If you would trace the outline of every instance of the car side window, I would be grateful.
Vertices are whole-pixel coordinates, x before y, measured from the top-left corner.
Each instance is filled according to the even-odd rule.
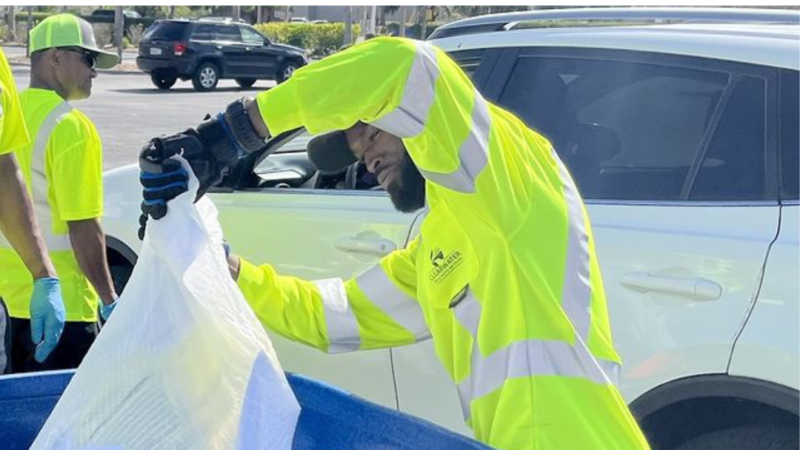
[[[241,34],[241,38],[243,43],[253,45],[259,45],[259,46],[264,44],[264,37],[255,31],[248,28],[240,27]]]
[[[238,27],[231,25],[224,25],[220,26],[216,26],[215,31],[215,40],[225,42],[241,42],[242,38],[240,33]]]
[[[730,79],[729,73],[655,63],[651,60],[641,61],[634,57],[601,59],[597,56],[587,57],[563,55],[522,56],[518,61],[499,99],[500,105],[513,112],[530,126],[548,138],[570,171],[585,199],[652,201],[670,201],[679,200],[690,167],[698,152],[720,98]]]
[[[798,91],[799,77],[798,71],[786,70],[781,72],[780,85],[780,137],[782,182],[781,193],[781,198],[785,200],[798,200],[800,196],[800,186],[798,181],[800,169],[800,135],[799,126],[800,118],[798,112],[799,107],[798,102],[800,95]]]
[[[764,79],[751,77],[742,77],[735,85],[707,149],[689,196],[690,200],[728,201],[761,200],[765,197],[766,161],[766,84]]]
[[[206,24],[198,24],[193,31],[191,37],[192,40],[201,41],[213,41],[215,33],[215,26]]]
[[[475,50],[467,50],[450,52],[449,54],[453,59],[470,78],[473,78],[474,73],[476,72],[483,58],[486,49],[477,49]]]

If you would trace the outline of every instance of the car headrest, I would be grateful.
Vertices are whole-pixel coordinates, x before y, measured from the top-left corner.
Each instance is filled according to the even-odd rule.
[[[620,153],[621,149],[621,142],[619,136],[612,128],[602,125],[594,123],[578,123],[572,125],[566,137],[571,144],[568,150],[572,158],[599,163],[610,159]]]

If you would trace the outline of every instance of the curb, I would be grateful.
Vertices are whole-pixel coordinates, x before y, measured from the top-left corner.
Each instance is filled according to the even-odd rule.
[[[122,71],[105,69],[97,70],[98,74],[109,75],[122,75],[143,76],[148,74],[141,71]],[[30,72],[30,65],[25,64],[13,63],[8,63],[11,68],[12,72],[22,73],[26,73]]]

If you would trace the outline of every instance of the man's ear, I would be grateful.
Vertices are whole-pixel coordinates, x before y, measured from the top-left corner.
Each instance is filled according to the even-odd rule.
[[[59,51],[56,47],[52,49],[48,50],[45,56],[47,60],[47,64],[51,66],[55,69],[62,67],[62,62],[61,58],[63,57],[63,52]]]

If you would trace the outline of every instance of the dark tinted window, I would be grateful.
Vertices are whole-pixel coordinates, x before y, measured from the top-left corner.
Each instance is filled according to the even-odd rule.
[[[798,123],[800,119],[798,113],[798,100],[800,96],[798,92],[798,82],[799,76],[797,71],[785,70],[781,73],[780,90],[780,136],[782,183],[782,198],[797,200],[800,196],[800,188],[798,180],[800,169],[800,151]]]
[[[696,156],[712,115],[729,79],[728,74],[724,73],[637,62],[542,56],[520,58],[500,98],[499,104],[515,113],[530,126],[547,136],[570,170],[585,199],[639,200],[679,200],[689,167]]]
[[[765,80],[756,78],[744,77],[737,83],[725,108],[707,150],[691,192],[690,200],[723,200],[732,201],[764,199],[765,183],[765,122],[766,118],[765,89]]]
[[[215,40],[222,41],[241,42],[241,36],[239,30],[239,28],[235,26],[226,25],[224,26],[215,26]]]
[[[194,40],[205,41],[213,41],[216,27],[214,25],[204,24],[197,24],[194,29],[190,38]]]
[[[247,44],[258,45],[263,45],[266,39],[260,34],[254,30],[250,29],[251,28],[240,27],[242,41]]]
[[[154,25],[146,32],[143,38],[148,38],[152,40],[164,40],[177,41],[183,39],[186,29],[189,24],[184,22],[162,22]]]
[[[475,50],[457,51],[449,53],[449,54],[468,76],[472,78],[475,72],[478,68],[481,62],[485,49]]]

